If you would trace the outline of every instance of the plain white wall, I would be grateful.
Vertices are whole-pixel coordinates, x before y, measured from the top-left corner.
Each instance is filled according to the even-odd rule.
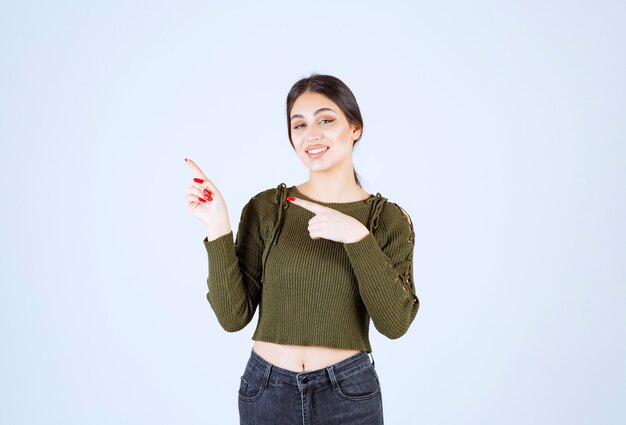
[[[227,198],[232,222],[237,223],[242,206],[254,194],[279,183],[298,184],[307,174],[288,143],[284,102],[291,84],[314,71],[338,76],[354,91],[366,122],[354,161],[368,191],[384,195],[409,211],[416,226],[415,282],[422,307],[406,336],[390,341],[372,329],[373,354],[381,377],[386,424],[622,424],[626,422],[625,215],[626,148],[625,5],[618,1],[479,1],[420,2],[171,2],[139,1],[80,2],[2,1],[0,8],[0,187],[2,196],[0,254],[0,422],[4,424],[237,424],[237,387],[250,351],[256,319],[239,333],[222,331],[206,299],[207,262],[202,224],[188,211],[184,200],[192,176],[183,158],[189,155],[206,171]]]

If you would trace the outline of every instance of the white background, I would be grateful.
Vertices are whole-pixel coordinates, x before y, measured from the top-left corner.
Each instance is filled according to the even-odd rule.
[[[150,1],[60,2],[2,1],[0,8],[0,164],[1,215],[0,264],[0,423],[10,424],[238,424],[236,391],[251,348],[255,320],[239,333],[222,331],[205,297],[207,268],[203,226],[184,205],[192,175],[183,158],[192,157],[226,196],[232,223],[237,223],[242,206],[253,194],[281,183],[299,184],[308,177],[287,139],[285,99],[292,83],[314,71],[338,76],[355,92],[366,124],[354,161],[367,191],[381,193],[410,212],[416,229],[415,282],[422,308],[405,336],[393,341],[371,330],[373,353],[381,380],[387,424],[625,424],[626,370],[626,228],[626,82],[626,6],[620,1],[256,2],[160,2]]]

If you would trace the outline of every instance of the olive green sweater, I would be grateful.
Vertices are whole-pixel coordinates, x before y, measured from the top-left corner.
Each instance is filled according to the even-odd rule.
[[[251,198],[243,208],[235,241],[231,232],[212,241],[203,240],[208,256],[208,300],[221,326],[228,332],[241,330],[251,321],[258,305],[259,309],[258,323],[252,339],[284,344],[309,345],[372,351],[368,336],[370,317],[379,332],[394,340],[405,334],[415,317],[419,307],[412,276],[414,231],[410,218],[397,204],[389,202],[379,194],[370,196],[367,200],[342,203],[326,203],[314,201],[298,191],[295,186],[287,188],[284,183],[275,188],[268,189]],[[371,231],[366,237],[354,243],[342,243],[324,239],[311,239],[307,227],[313,213],[288,201],[288,195],[315,202],[356,218]]]

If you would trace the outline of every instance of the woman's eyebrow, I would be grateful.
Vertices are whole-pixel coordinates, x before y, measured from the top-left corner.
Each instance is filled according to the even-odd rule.
[[[314,115],[316,115],[321,112],[324,111],[330,111],[335,113],[337,112],[332,109],[327,107],[323,107],[315,111]],[[295,118],[304,118],[303,115],[299,114],[296,114],[292,116],[290,120],[292,120]]]

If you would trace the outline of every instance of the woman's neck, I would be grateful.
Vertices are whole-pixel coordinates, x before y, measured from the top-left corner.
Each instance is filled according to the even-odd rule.
[[[304,194],[308,197],[326,203],[332,203],[351,202],[365,199],[370,195],[359,187],[355,181],[353,168],[338,170],[331,172],[310,172],[308,181],[297,186],[298,191]]]

